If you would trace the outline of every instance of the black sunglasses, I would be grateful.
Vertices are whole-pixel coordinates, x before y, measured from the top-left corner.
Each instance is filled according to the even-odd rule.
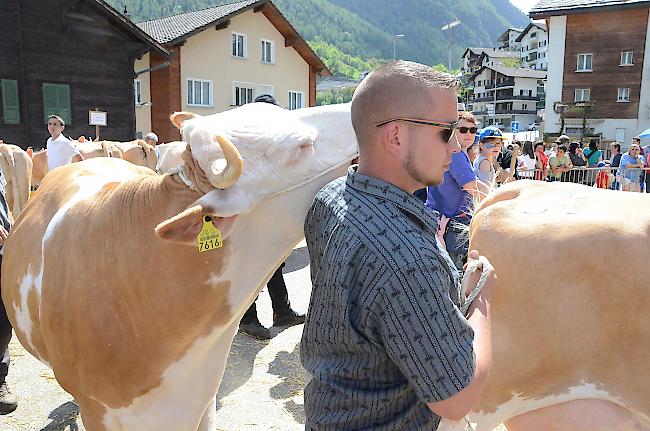
[[[457,127],[458,121],[450,123],[433,122],[425,120],[409,118],[393,118],[395,119],[386,120],[376,124],[376,127],[381,127],[392,122],[397,121],[410,123],[418,125],[423,125],[437,127],[443,129],[441,133],[442,139],[447,143],[451,140]]]
[[[475,135],[478,129],[475,127],[458,127],[457,130],[462,134],[468,133],[468,132]]]

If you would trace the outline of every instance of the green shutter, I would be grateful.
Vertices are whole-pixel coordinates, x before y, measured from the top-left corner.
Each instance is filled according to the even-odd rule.
[[[62,117],[66,124],[71,124],[72,119],[70,101],[70,90],[68,85],[62,84],[56,84],[44,83],[42,87],[43,95],[44,119],[46,123],[49,115],[57,115]]]
[[[14,80],[1,79],[0,84],[2,91],[3,119],[5,124],[20,124],[20,112],[18,92],[18,82]]]
[[[70,101],[70,89],[68,85],[58,85],[58,101],[59,113],[58,115],[62,117],[67,125],[72,123],[72,119]]]

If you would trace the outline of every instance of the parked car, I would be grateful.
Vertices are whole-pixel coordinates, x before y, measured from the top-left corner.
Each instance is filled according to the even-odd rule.
[[[535,122],[536,123],[533,123],[528,126],[528,130],[531,131],[538,131],[539,129],[539,123]]]

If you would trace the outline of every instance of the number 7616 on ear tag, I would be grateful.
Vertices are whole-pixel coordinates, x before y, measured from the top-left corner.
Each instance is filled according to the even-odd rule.
[[[203,221],[203,225],[201,230],[197,236],[198,251],[203,252],[216,249],[222,247],[222,235],[220,230],[213,225],[211,216],[204,216]]]

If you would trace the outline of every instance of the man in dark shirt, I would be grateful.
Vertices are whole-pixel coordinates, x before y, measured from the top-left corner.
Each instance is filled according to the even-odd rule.
[[[8,319],[5,308],[1,300],[0,302],[0,414],[7,414],[13,412],[17,407],[17,402],[16,398],[10,391],[6,381],[10,360],[8,345],[12,336],[12,326]],[[2,264],[2,253],[4,244],[11,226],[5,191],[6,181],[0,170],[0,269]]]
[[[415,190],[440,184],[454,152],[459,151],[458,141],[451,138],[458,116],[456,109],[457,82],[452,76],[416,63],[402,61],[386,65],[369,75],[356,90],[352,104],[352,121],[360,148],[360,165],[351,167],[346,178],[335,180],[318,193],[305,221],[305,235],[311,259],[312,293],[301,345],[301,360],[313,377],[305,390],[306,430],[434,430],[442,417],[457,421],[468,413],[483,387],[491,361],[491,347],[489,302],[494,283],[491,266],[483,265],[491,277],[465,318],[457,307],[463,302],[458,271],[436,239],[437,223],[433,213],[412,195]],[[470,252],[470,259],[477,259],[478,253]]]
[[[610,144],[611,154],[611,168],[617,168],[612,170],[616,178],[612,185],[612,190],[617,190],[620,188],[620,184],[618,172],[618,169],[620,165],[621,155],[622,157],[621,150],[621,146],[618,142],[614,142]]]

